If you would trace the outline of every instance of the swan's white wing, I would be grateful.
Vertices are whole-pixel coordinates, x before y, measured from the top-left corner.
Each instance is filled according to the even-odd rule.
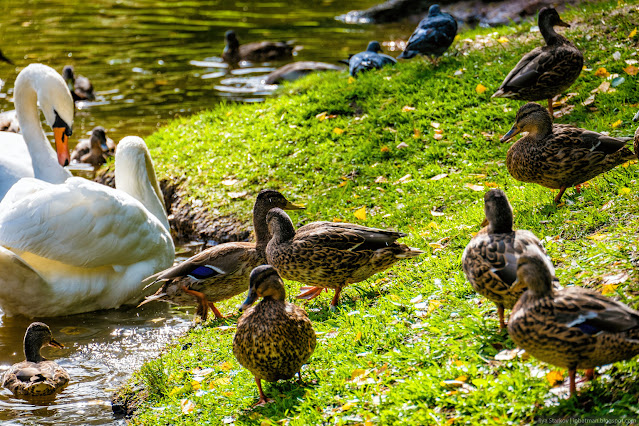
[[[0,132],[0,200],[19,179],[26,177],[34,177],[31,158],[21,135],[9,132]]]
[[[97,267],[105,265],[130,265],[165,253],[167,246],[173,247],[170,235],[157,218],[150,214],[142,204],[126,193],[80,178],[70,178],[63,184],[55,185],[34,179],[23,179],[14,185],[0,205],[0,244],[18,253],[27,252],[70,265],[82,267]]]

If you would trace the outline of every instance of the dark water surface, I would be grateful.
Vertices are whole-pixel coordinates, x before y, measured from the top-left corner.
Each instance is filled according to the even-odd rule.
[[[351,26],[335,20],[333,16],[374,5],[376,0],[334,1],[265,1],[259,2],[219,0],[160,1],[140,0],[0,0],[0,49],[16,63],[15,67],[0,62],[0,112],[13,109],[12,88],[17,73],[30,62],[43,62],[61,71],[65,64],[75,65],[76,73],[90,77],[97,92],[97,101],[78,103],[71,145],[87,135],[95,125],[102,125],[116,142],[126,135],[147,136],[174,117],[186,116],[211,107],[224,100],[249,102],[262,101],[272,89],[258,84],[262,75],[282,64],[244,64],[243,68],[229,72],[219,58],[224,45],[223,34],[229,28],[235,29],[241,42],[294,39],[303,47],[294,59],[333,62],[364,49],[369,40],[389,40],[410,35],[414,24],[382,26]],[[4,424],[51,424],[61,425],[110,424],[114,422],[109,402],[110,395],[144,360],[154,357],[168,341],[188,329],[193,313],[169,309],[164,304],[148,304],[143,307],[99,312],[46,320],[57,339],[67,347],[62,350],[44,349],[45,356],[58,361],[71,374],[71,384],[53,403],[38,406],[15,398],[6,390],[0,390],[0,422]],[[0,318],[0,373],[13,363],[23,360],[22,339],[30,320],[22,318]]]

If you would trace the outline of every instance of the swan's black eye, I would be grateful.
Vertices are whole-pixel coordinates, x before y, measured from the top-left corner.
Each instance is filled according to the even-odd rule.
[[[54,109],[55,119],[55,120],[52,127],[55,128],[63,128],[65,129],[65,133],[68,137],[72,135],[72,130],[70,126],[62,119],[61,118],[58,113]]]

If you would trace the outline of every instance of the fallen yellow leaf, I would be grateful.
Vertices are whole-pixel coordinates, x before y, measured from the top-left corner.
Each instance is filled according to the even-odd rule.
[[[476,93],[481,94],[482,94],[488,89],[481,83],[477,85],[475,89]]]
[[[503,44],[508,42],[509,41],[506,37],[502,36],[503,37],[500,37],[497,41]]]
[[[455,380],[463,382],[466,382],[467,380],[467,376],[464,375],[457,377]]]
[[[358,219],[364,221],[366,220],[366,211],[365,207],[361,207],[361,208],[357,210],[354,212],[354,216]]]
[[[315,116],[320,122],[326,119],[327,115],[327,112],[325,111],[321,113],[320,113]]]
[[[352,402],[348,402],[342,406],[341,409],[342,412],[347,411],[353,408],[356,404]]]
[[[631,189],[626,187],[624,187],[620,189],[619,192],[620,195],[625,195],[630,193],[631,191]]]
[[[637,33],[637,28],[634,28],[630,33],[628,36],[629,39],[634,37]]]
[[[414,131],[413,138],[417,139],[421,137],[421,132],[420,130],[415,128]]]
[[[196,381],[197,380],[193,380],[192,379],[191,384],[192,389],[197,391],[198,390],[202,387],[201,386],[200,382]]]
[[[595,72],[595,76],[602,77],[606,77],[610,76],[610,73],[606,70],[607,69],[602,67],[596,70],[598,71]]]
[[[618,120],[613,123],[612,122],[612,127],[615,128],[621,125],[622,124],[622,120],[618,119],[620,120]]]
[[[639,74],[639,68],[638,68],[633,65],[629,65],[628,67],[622,69],[631,76],[635,76],[638,72]]]
[[[415,107],[409,106],[407,105],[402,108],[402,112],[407,112],[414,111],[415,109]]]
[[[360,340],[362,336],[362,332],[360,331],[359,331],[356,336],[355,338],[355,342],[359,341]]]
[[[426,314],[427,316],[429,315],[442,304],[442,302],[438,300],[430,300]]]
[[[561,372],[557,371],[550,371],[546,376],[546,380],[551,384],[549,385],[554,386],[558,383],[563,382],[564,378]]]
[[[228,362],[226,361],[218,365],[218,367],[222,370],[225,371],[229,371],[232,369],[232,365]]]
[[[464,186],[467,188],[471,189],[471,190],[479,192],[479,191],[483,191],[484,189],[483,185],[479,185],[468,183],[467,182]]]
[[[333,132],[338,135],[342,135],[340,134],[344,133],[344,130],[340,128],[337,127],[333,129]]]
[[[231,115],[232,115],[233,111],[228,111],[226,114],[227,117]]]
[[[189,414],[194,411],[196,407],[195,403],[188,399],[183,399],[180,401],[180,405],[182,413],[183,414]]]
[[[381,152],[389,152],[389,150],[390,150],[388,146],[382,146],[380,149]]]
[[[438,229],[438,224],[436,222],[432,221],[427,225],[426,224],[426,228],[431,229]]]
[[[355,82],[355,78],[351,76],[350,76],[348,80],[348,84],[351,84]]]
[[[342,187],[346,185],[347,185],[348,181],[342,181],[338,186],[338,187]]]
[[[601,293],[604,295],[607,295],[615,292],[615,289],[620,285],[616,284],[604,284],[601,289]]]

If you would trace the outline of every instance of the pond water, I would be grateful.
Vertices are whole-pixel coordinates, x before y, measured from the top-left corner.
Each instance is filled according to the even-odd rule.
[[[297,52],[294,60],[313,60],[334,63],[364,49],[370,39],[389,40],[410,35],[415,23],[388,25],[351,25],[335,20],[335,16],[353,9],[363,9],[375,4],[376,0],[357,0],[345,2],[331,0],[309,1],[293,0],[285,1],[199,0],[178,1],[134,0],[1,0],[0,5],[0,49],[16,63],[15,67],[0,62],[0,78],[5,81],[5,87],[0,90],[0,112],[14,108],[11,99],[13,82],[20,69],[33,61],[50,65],[60,72],[65,64],[74,65],[76,73],[90,78],[98,95],[96,102],[78,102],[72,142],[90,133],[94,126],[103,125],[116,142],[126,135],[147,136],[175,116],[187,116],[225,100],[251,102],[263,100],[272,90],[256,83],[255,76],[267,73],[284,63],[258,64],[241,64],[245,68],[229,71],[219,57],[224,47],[224,31],[233,28],[241,42],[293,40],[304,48]]]
[[[1,0],[0,5],[0,48],[17,66],[0,64],[0,112],[13,109],[12,94],[13,82],[19,70],[31,62],[43,62],[61,71],[65,64],[74,65],[76,73],[90,77],[97,92],[97,101],[78,103],[71,145],[88,134],[95,125],[102,125],[116,142],[126,135],[147,136],[174,117],[190,115],[224,101],[254,102],[262,100],[271,93],[269,89],[255,84],[255,76],[262,75],[283,64],[243,64],[243,68],[231,71],[224,67],[219,57],[224,47],[223,34],[227,29],[234,28],[241,42],[294,39],[303,46],[294,59],[333,62],[365,49],[369,40],[391,40],[410,35],[415,23],[379,26],[353,26],[334,20],[335,16],[353,9],[363,9],[375,4],[376,0],[269,1],[213,0],[164,1],[148,0]],[[169,309],[165,304],[149,304],[142,307],[99,312],[45,320],[51,327],[56,338],[67,347],[61,350],[46,348],[43,352],[68,370],[72,378],[70,386],[52,403],[37,405],[13,398],[7,390],[0,390],[0,420],[3,424],[110,424],[115,422],[109,403],[110,395],[145,360],[154,357],[166,343],[189,327],[194,311]],[[23,318],[1,318],[0,323],[0,372],[22,359],[22,338],[30,320]]]

